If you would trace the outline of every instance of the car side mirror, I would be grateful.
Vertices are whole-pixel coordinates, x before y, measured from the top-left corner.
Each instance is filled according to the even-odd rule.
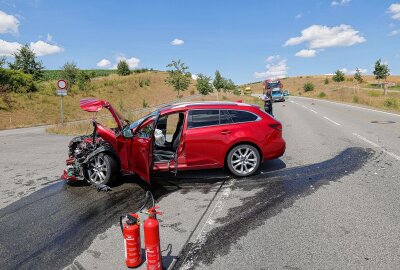
[[[132,138],[134,136],[132,130],[128,128],[129,129],[125,129],[123,132],[123,137],[126,138]]]

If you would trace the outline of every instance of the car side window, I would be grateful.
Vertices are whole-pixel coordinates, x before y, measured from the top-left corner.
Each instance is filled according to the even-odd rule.
[[[137,134],[139,138],[150,138],[152,136],[154,129],[155,122],[153,118],[150,122],[143,126],[138,130]]]
[[[228,124],[233,123],[233,122],[227,110],[220,110],[220,124]]]
[[[236,110],[228,110],[229,114],[231,118],[234,123],[249,122],[257,120],[259,118],[256,115],[246,111]]]
[[[191,110],[193,111],[189,111],[188,122],[188,128],[202,127],[207,126],[219,125],[219,110]]]

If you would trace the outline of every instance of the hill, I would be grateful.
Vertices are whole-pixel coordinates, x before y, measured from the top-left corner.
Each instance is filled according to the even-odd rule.
[[[355,103],[394,112],[400,112],[400,76],[390,76],[387,81],[397,85],[388,88],[389,92],[386,97],[383,94],[383,90],[380,86],[376,85],[376,81],[373,76],[363,76],[365,81],[360,85],[360,89],[355,88],[355,82],[352,76],[346,76],[346,80],[339,85],[332,81],[332,76],[319,75],[305,76],[290,77],[282,79],[283,89],[289,90],[291,95],[295,95],[316,98],[321,98],[350,103]],[[253,93],[260,94],[263,92],[263,85],[261,81],[240,86],[243,88],[250,87]],[[311,83],[315,86],[313,91],[305,92],[303,88],[305,83]]]
[[[80,109],[79,104],[79,99],[90,97],[94,97],[110,101],[120,112],[128,112],[140,108],[152,106],[177,99],[177,94],[172,87],[166,85],[164,81],[167,76],[167,72],[153,71],[149,71],[141,73],[136,73],[126,76],[119,76],[115,74],[111,74],[105,77],[100,77],[92,79],[89,89],[85,91],[79,91],[75,88],[64,98],[65,118],[65,122],[88,118],[88,114]],[[36,125],[60,123],[60,97],[55,95],[56,85],[56,80],[51,80],[40,83],[38,92],[24,94],[14,93],[9,94],[14,108],[10,111],[0,110],[0,129],[4,129]],[[188,91],[184,91],[181,96],[186,97],[195,94],[195,87],[193,82]]]

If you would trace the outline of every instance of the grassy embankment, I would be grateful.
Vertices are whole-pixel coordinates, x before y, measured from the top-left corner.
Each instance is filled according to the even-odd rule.
[[[352,79],[352,76],[346,76],[346,80],[339,85],[332,81],[331,76],[317,75],[319,76],[306,76],[290,77],[282,80],[285,89],[289,90],[292,96],[293,95],[315,98],[319,98],[349,103],[358,104],[380,109],[382,110],[400,113],[400,76],[390,76],[387,81],[396,83],[396,86],[387,88],[389,89],[387,96],[383,96],[383,89],[375,85],[376,82],[373,76],[364,76],[365,82],[360,85],[360,90],[355,92],[354,87],[355,83]],[[253,93],[262,93],[262,86],[261,81],[243,86],[250,86]],[[314,85],[314,90],[309,92],[304,92],[303,85],[309,82]],[[329,83],[325,85],[325,79],[328,78]]]
[[[140,108],[153,106],[157,104],[168,102],[176,99],[176,92],[170,87],[163,82],[167,75],[165,72],[150,71],[138,74],[134,74],[124,77],[113,74],[106,77],[101,77],[92,79],[90,89],[86,91],[80,91],[75,88],[64,98],[65,118],[65,122],[91,118],[90,114],[81,110],[79,106],[79,100],[88,97],[94,97],[104,99],[111,102],[116,109],[122,112],[127,112]],[[39,84],[39,90],[33,93],[23,94],[14,93],[10,94],[13,104],[12,111],[0,110],[0,129],[5,129],[45,124],[54,124],[60,122],[60,97],[55,95],[55,80],[49,80]],[[191,85],[188,91],[183,92],[182,97],[186,97],[194,94],[194,85]],[[131,117],[128,113],[127,118]]]
[[[80,91],[75,88],[64,98],[65,118],[65,124],[63,128],[60,124],[60,97],[55,95],[55,80],[46,81],[39,84],[39,91],[27,94],[10,94],[13,104],[13,109],[10,111],[0,110],[0,129],[5,129],[46,124],[57,124],[48,128],[48,132],[62,134],[80,134],[90,132],[91,128],[89,119],[95,114],[86,112],[80,109],[79,104],[79,99],[90,97],[94,97],[108,101],[129,120],[134,120],[153,110],[153,106],[173,101],[177,99],[177,93],[169,86],[164,83],[168,73],[157,71],[149,71],[143,73],[133,74],[123,77],[114,74],[104,77],[100,77],[92,79],[90,89],[86,91]],[[191,100],[217,100],[215,95],[196,97],[197,92],[193,81],[188,90],[181,93],[181,98],[191,98]],[[113,126],[114,122],[107,110],[102,110],[97,116],[98,120],[109,126]],[[220,94],[220,100],[230,100],[234,101],[241,99],[245,102],[252,102],[253,98],[249,97],[238,97],[231,94]],[[75,122],[73,121],[86,119],[85,121]]]

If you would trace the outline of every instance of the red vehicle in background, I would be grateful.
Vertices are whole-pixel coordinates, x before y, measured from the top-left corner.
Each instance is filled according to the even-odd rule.
[[[84,110],[90,112],[96,112],[104,108],[108,109],[116,122],[116,128],[109,128],[93,119],[94,132],[90,135],[75,137],[69,144],[69,157],[67,161],[67,167],[61,178],[72,181],[86,180],[95,184],[108,184],[116,179],[119,174],[136,174],[149,184],[151,171],[170,171],[206,169],[227,167],[231,173],[237,176],[248,176],[256,173],[262,161],[278,158],[283,155],[285,148],[285,142],[282,137],[282,124],[255,106],[242,103],[220,102],[179,103],[161,108],[132,123],[128,123],[107,101],[93,99],[81,100],[80,107]]]

